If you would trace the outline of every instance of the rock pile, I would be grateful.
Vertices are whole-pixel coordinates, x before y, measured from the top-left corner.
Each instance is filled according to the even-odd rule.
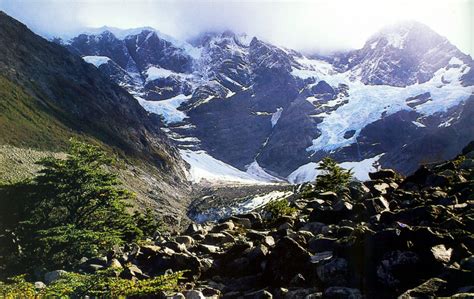
[[[140,279],[173,271],[186,270],[185,292],[163,295],[173,298],[376,298],[446,296],[473,297],[474,291],[474,141],[454,160],[422,167],[411,176],[404,178],[387,168],[370,174],[371,180],[366,182],[352,182],[344,193],[318,192],[311,184],[295,186],[294,194],[287,199],[297,212],[290,215],[275,218],[265,210],[234,216],[216,223],[192,224],[180,235],[160,235],[148,245],[128,245],[115,251],[107,257],[84,260],[82,270],[91,272],[108,267],[124,268],[120,275],[125,278]]]

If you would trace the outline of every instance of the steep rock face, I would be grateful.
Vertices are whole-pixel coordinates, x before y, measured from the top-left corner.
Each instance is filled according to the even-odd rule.
[[[466,121],[471,106],[473,62],[471,57],[462,53],[446,39],[424,25],[414,22],[408,22],[386,28],[370,38],[362,49],[336,54],[329,57],[314,56],[309,58],[297,52],[228,31],[221,33],[212,32],[200,34],[188,44],[171,39],[161,38],[162,42],[150,43],[140,66],[133,85],[123,84],[148,106],[158,107],[150,110],[163,116],[168,125],[169,133],[182,150],[204,150],[216,158],[244,171],[255,161],[267,172],[279,177],[286,177],[303,166],[308,167],[329,154],[341,162],[356,163],[377,158],[379,165],[394,168],[404,173],[412,171],[422,162],[428,162],[451,157],[466,139],[472,137],[471,125]],[[147,29],[121,38],[136,44],[147,39],[153,40],[153,33]],[[421,141],[435,142],[435,134],[440,134],[453,144],[452,150],[433,144],[423,149]],[[165,65],[162,60],[176,62],[182,53],[190,61]],[[456,123],[462,123],[464,127],[456,127]],[[456,132],[453,136],[445,132]]]
[[[176,47],[170,42],[160,38],[154,31],[144,31],[134,36],[129,36],[124,40],[129,54],[135,62],[140,70],[141,70],[150,65],[158,65],[164,68],[177,72],[185,72],[190,70],[191,64],[191,58],[181,49]]]
[[[408,85],[429,81],[437,70],[447,65],[451,58],[455,57],[466,63],[472,61],[469,57],[461,52],[445,38],[433,31],[425,25],[412,21],[388,27],[374,35],[366,42],[363,48],[336,57],[336,65],[344,70],[350,70],[366,84],[377,85],[387,85],[404,87]]]
[[[47,41],[31,32],[27,27],[0,11],[0,77],[3,92],[5,87],[7,97],[1,97],[1,142],[21,147],[34,147],[46,150],[61,150],[66,146],[71,136],[77,136],[102,145],[112,152],[116,152],[123,158],[140,166],[145,165],[150,171],[149,180],[152,175],[162,183],[160,191],[177,201],[171,190],[179,185],[185,185],[184,163],[177,152],[170,144],[166,135],[161,132],[161,125],[154,115],[149,115],[129,93],[112,82],[92,65],[60,46]],[[113,68],[121,69],[110,61],[110,72],[116,75]],[[15,138],[16,135],[25,136],[20,140]],[[147,184],[142,182],[142,187]]]

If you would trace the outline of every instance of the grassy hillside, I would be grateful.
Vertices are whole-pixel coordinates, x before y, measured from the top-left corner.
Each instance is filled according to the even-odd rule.
[[[20,146],[33,147],[41,149],[62,149],[67,143],[68,138],[73,135],[72,131],[51,116],[51,112],[46,112],[45,106],[43,107],[29,95],[24,92],[22,88],[1,75],[0,76],[0,144],[8,144],[16,146]]]
[[[137,206],[150,206],[160,210],[164,214],[183,215],[190,188],[185,178],[184,163],[179,154],[160,129],[161,124],[146,112],[130,94],[104,76],[93,66],[84,62],[82,58],[69,52],[59,45],[49,42],[30,31],[27,27],[0,11],[0,160],[0,180],[18,180],[32,175],[37,169],[34,163],[37,159],[51,154],[64,152],[67,148],[71,137],[100,146],[104,150],[119,157],[121,161],[120,172],[126,187],[138,195]]]

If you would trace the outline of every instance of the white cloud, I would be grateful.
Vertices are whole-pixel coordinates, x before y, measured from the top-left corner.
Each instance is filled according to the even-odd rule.
[[[206,30],[218,30],[229,29],[239,32],[244,32],[284,46],[301,50],[330,50],[360,47],[369,36],[385,25],[406,19],[413,19],[426,24],[439,33],[447,37],[464,52],[474,54],[474,41],[471,37],[474,1],[468,0],[383,0],[302,0],[298,1],[266,0],[229,1],[207,0],[158,1],[148,0],[77,0],[73,1],[49,0],[0,0],[0,9],[21,20],[40,33],[57,34],[75,30],[81,26],[98,27],[105,25],[126,28],[145,26],[152,26],[163,32],[179,38],[186,38]]]

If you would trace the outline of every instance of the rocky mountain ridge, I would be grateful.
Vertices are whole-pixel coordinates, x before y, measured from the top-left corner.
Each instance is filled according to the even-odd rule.
[[[201,34],[187,43],[177,41],[148,29],[118,38],[109,32],[80,35],[64,43],[69,50],[84,56],[86,60],[97,56],[111,58],[104,63],[95,63],[98,68],[133,94],[149,112],[161,115],[167,126],[164,130],[180,149],[181,155],[197,172],[201,172],[206,159],[214,159],[240,171],[239,176],[251,175],[254,180],[260,181],[248,170],[255,166],[270,181],[300,177],[313,179],[316,174],[312,166],[328,154],[342,163],[349,163],[360,168],[392,167],[406,174],[415,170],[420,163],[452,158],[473,135],[473,129],[468,120],[472,115],[472,86],[473,62],[471,57],[462,53],[446,39],[424,25],[414,22],[409,22],[387,28],[371,37],[362,49],[336,54],[326,57],[312,57],[253,38],[231,32]],[[392,127],[403,128],[394,131]]]

